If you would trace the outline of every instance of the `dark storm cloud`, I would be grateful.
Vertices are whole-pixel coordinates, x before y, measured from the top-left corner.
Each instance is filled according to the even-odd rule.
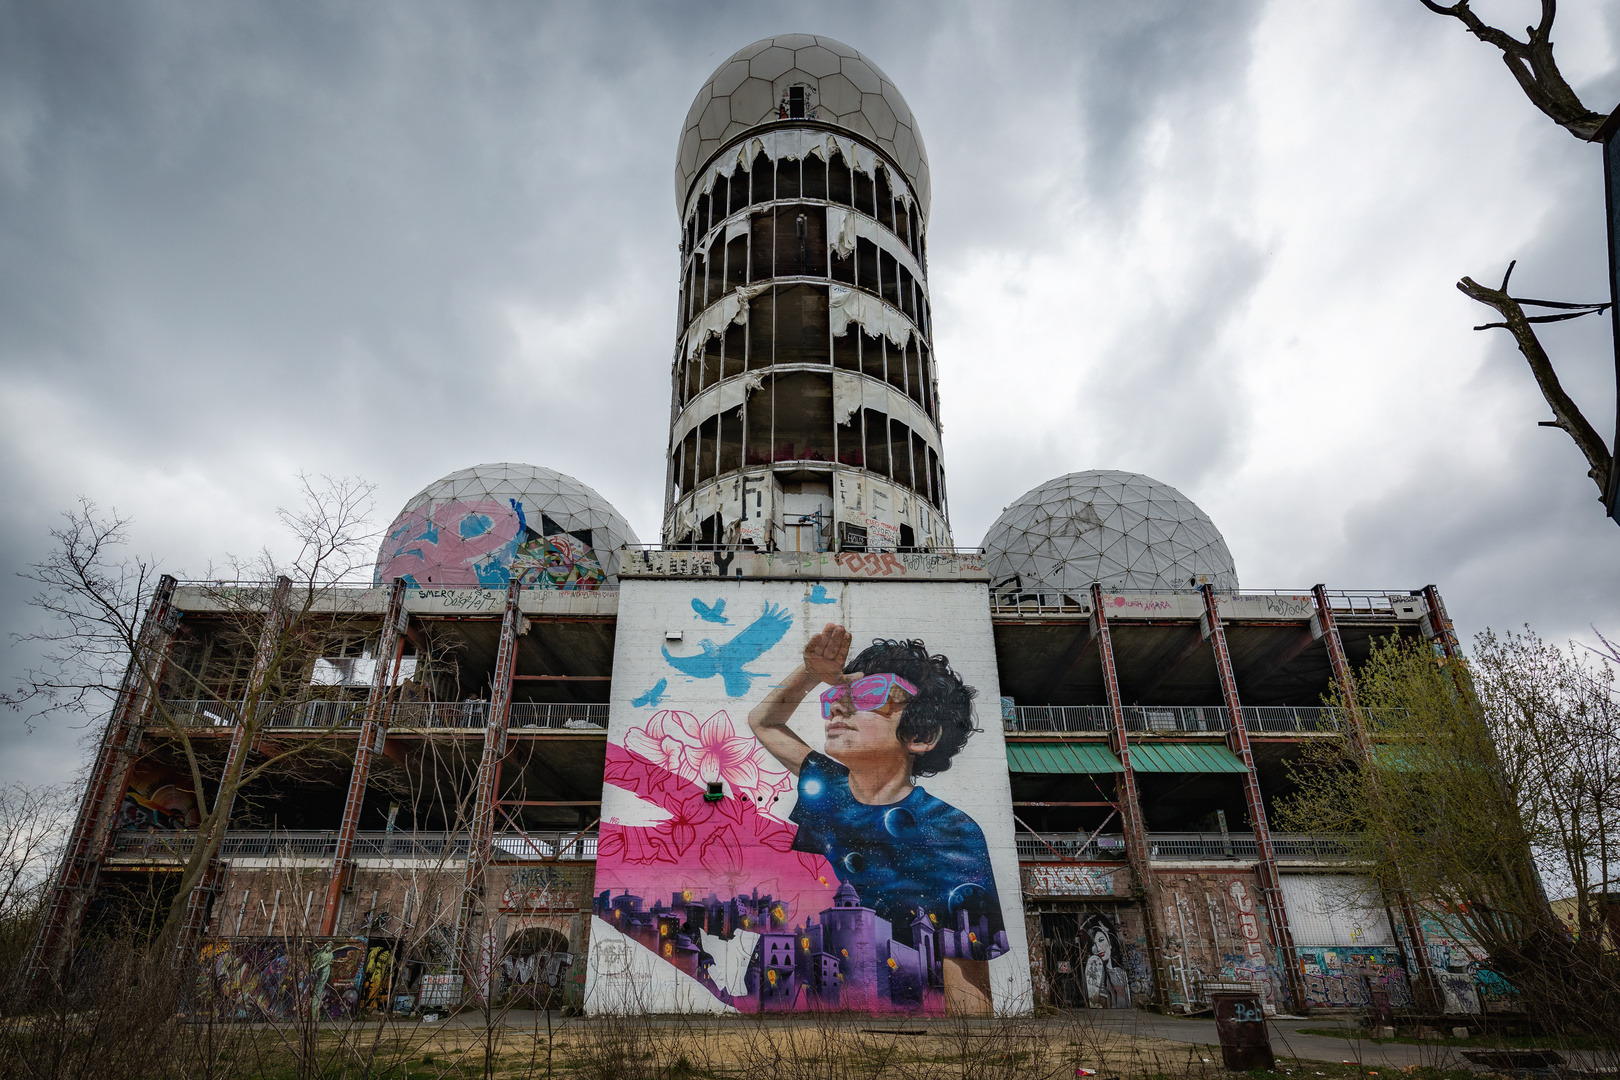
[[[1350,490],[1311,550],[1289,548],[1250,445],[1276,421],[1253,406],[1253,322],[1277,281],[1278,224],[1253,203],[1264,139],[1250,85],[1278,33],[1301,33],[1300,50],[1320,46],[1264,4],[795,4],[13,4],[0,5],[0,464],[8,483],[0,540],[11,570],[41,555],[56,514],[82,492],[135,516],[134,545],[194,573],[225,552],[282,544],[273,515],[299,470],[364,476],[378,482],[381,518],[435,477],[480,461],[525,460],[574,474],[610,498],[646,540],[656,539],[662,500],[679,235],[669,187],[678,130],[696,87],[732,51],[769,33],[824,32],[869,54],[904,92],[920,122],[935,178],[930,250],[956,538],[971,545],[1010,498],[1052,475],[1086,467],[1138,468],[1226,507],[1246,581],[1442,577],[1454,605],[1515,621],[1496,579],[1529,559],[1556,561],[1523,611],[1564,628],[1614,614],[1581,600],[1581,572],[1604,541],[1555,434],[1531,427],[1514,436],[1515,468],[1488,473],[1466,461],[1391,474],[1376,492],[1349,454],[1323,471],[1315,492],[1285,496],[1323,506]],[[1352,9],[1375,55],[1338,87],[1293,74],[1285,94],[1328,105],[1375,92],[1389,76],[1444,61],[1450,98],[1490,97],[1523,108],[1494,54],[1472,50],[1416,4]],[[1522,245],[1522,280],[1559,295],[1587,296],[1602,276],[1591,234],[1591,188],[1556,137],[1527,147],[1526,183],[1568,187]],[[1504,399],[1537,407],[1509,343],[1492,343],[1480,362],[1458,362],[1463,398],[1494,420]],[[0,735],[7,775],[61,775],[75,758],[69,730],[26,737],[8,720]],[[1352,218],[1319,252],[1359,282],[1383,275],[1368,237],[1402,260],[1400,242]],[[1606,337],[1588,325],[1569,329],[1572,388],[1600,394]],[[24,585],[0,582],[0,630],[32,626]],[[1362,420],[1374,445],[1403,437],[1400,412]],[[1408,505],[1444,478],[1415,545]],[[1333,317],[1335,299],[1313,311],[1265,311],[1272,322]],[[1479,422],[1430,401],[1430,427]],[[1431,166],[1441,152],[1414,142],[1409,162]],[[1553,541],[1535,531],[1536,517],[1566,524]],[[1444,273],[1487,273],[1493,266],[1459,263]]]

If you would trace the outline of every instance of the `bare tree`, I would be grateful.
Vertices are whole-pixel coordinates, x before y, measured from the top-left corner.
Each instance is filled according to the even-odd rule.
[[[1474,327],[1475,331],[1497,328],[1510,330],[1555,418],[1542,425],[1564,429],[1586,457],[1591,477],[1599,488],[1600,499],[1607,499],[1612,486],[1613,453],[1562,386],[1550,359],[1538,339],[1533,324],[1562,321],[1604,311],[1609,303],[1573,303],[1512,297],[1507,288],[1514,267],[1510,264],[1498,289],[1483,285],[1466,276],[1456,286],[1465,295],[1496,310],[1503,320]],[[1447,5],[1430,0],[1420,0],[1430,11],[1457,19],[1476,37],[1500,50],[1505,64],[1532,104],[1578,140],[1594,141],[1608,116],[1587,108],[1556,66],[1551,33],[1556,13],[1556,0],[1541,0],[1541,18],[1537,25],[1526,27],[1526,39],[1521,41],[1505,31],[1485,23],[1471,10],[1469,0]],[[1524,307],[1555,309],[1555,314],[1527,316]]]
[[[202,591],[215,619],[210,648],[241,663],[242,672],[221,682],[207,671],[169,662],[173,624],[146,626],[160,578],[154,560],[125,554],[130,520],[84,499],[53,534],[55,549],[23,575],[40,587],[31,603],[48,617],[42,629],[21,638],[44,646],[41,657],[0,700],[37,722],[61,716],[93,716],[134,700],[132,720],[183,757],[200,814],[194,829],[175,837],[186,864],[162,924],[161,938],[174,939],[196,886],[212,871],[241,794],[263,776],[285,774],[319,755],[336,752],[330,735],[348,722],[342,710],[302,711],[301,722],[315,729],[292,741],[260,738],[308,698],[310,672],[336,634],[364,632],[377,618],[345,603],[337,588],[353,580],[368,564],[376,535],[369,527],[373,485],[355,479],[300,476],[303,506],[278,512],[295,545],[294,559],[283,565],[267,550],[251,560],[227,560],[228,581],[207,582]],[[231,751],[220,759],[216,724],[232,727]],[[390,679],[389,657],[377,656],[373,681]]]

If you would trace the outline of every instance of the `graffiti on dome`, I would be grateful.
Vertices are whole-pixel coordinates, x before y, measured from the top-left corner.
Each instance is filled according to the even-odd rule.
[[[377,583],[403,578],[412,587],[445,586],[505,586],[515,578],[527,585],[580,590],[599,588],[607,576],[594,548],[592,529],[566,529],[543,512],[537,513],[518,499],[495,500],[487,498],[430,503],[401,515],[389,531],[374,575]]]

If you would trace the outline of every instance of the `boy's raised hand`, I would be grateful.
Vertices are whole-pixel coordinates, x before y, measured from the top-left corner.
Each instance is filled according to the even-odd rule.
[[[803,657],[806,671],[823,683],[836,684],[846,681],[843,670],[846,663],[852,638],[848,630],[834,623],[828,623],[821,631],[812,636],[805,646]]]

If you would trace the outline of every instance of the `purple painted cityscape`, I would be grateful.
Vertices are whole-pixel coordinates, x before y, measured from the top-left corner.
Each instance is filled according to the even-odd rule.
[[[938,926],[936,917],[919,913],[898,937],[890,922],[862,903],[856,889],[846,881],[835,892],[833,905],[790,929],[787,905],[755,892],[722,900],[713,893],[701,901],[681,892],[644,909],[642,897],[603,891],[594,899],[594,914],[698,981],[723,1002],[746,1012],[811,1008],[944,1013],[948,997],[978,997],[988,986],[988,960],[1008,950],[1005,931],[989,932],[989,919],[982,914],[974,924],[965,908],[957,910],[955,927]],[[715,958],[703,949],[703,935],[731,942],[739,931],[758,934],[745,976],[746,993],[738,994],[719,987],[710,974]]]

